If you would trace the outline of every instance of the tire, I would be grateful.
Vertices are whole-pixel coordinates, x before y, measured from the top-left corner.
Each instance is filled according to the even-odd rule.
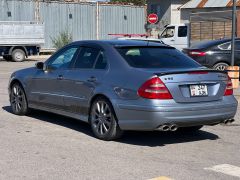
[[[4,59],[7,61],[11,61],[12,59],[13,58],[9,55],[4,55],[3,58]]]
[[[90,117],[89,119],[92,130],[95,136],[96,137],[102,140],[108,141],[113,140],[120,138],[123,132],[119,127],[115,113],[113,108],[111,104],[106,98],[100,97],[99,97],[92,103],[90,111]]]
[[[14,83],[11,88],[10,97],[10,103],[12,108],[12,112],[17,115],[26,115],[29,111],[28,105],[25,93],[23,87],[18,83]]]
[[[25,57],[26,55],[24,51],[20,49],[15,49],[14,51],[13,49],[12,56],[12,60],[16,62],[21,62],[25,60]]]
[[[222,71],[226,70],[226,69],[229,65],[227,63],[222,62],[215,64],[213,67],[213,69]]]

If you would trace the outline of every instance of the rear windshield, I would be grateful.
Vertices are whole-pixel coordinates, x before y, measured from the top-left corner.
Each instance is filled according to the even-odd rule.
[[[201,66],[201,65],[194,61],[194,60],[175,49],[171,48],[147,47],[125,47],[123,48],[117,48],[118,51],[121,55],[127,62],[130,66],[137,68],[196,68]]]

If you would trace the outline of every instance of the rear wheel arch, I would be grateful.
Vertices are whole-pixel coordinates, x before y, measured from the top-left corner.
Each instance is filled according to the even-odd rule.
[[[224,60],[220,61],[219,61],[214,64],[215,65],[219,63],[225,63],[229,65],[231,64],[227,61],[225,60]]]

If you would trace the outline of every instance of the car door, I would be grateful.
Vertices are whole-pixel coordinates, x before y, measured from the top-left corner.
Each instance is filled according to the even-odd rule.
[[[38,70],[37,72],[31,80],[30,85],[29,92],[30,90],[30,95],[29,97],[30,103],[40,106],[57,109],[63,109],[63,97],[62,84],[64,71],[66,71],[77,54],[78,48],[77,46],[69,46],[65,48],[64,48],[54,55],[47,61],[46,61],[44,70]]]
[[[64,77],[64,94],[65,92],[64,101],[64,105],[66,106],[66,110],[75,113],[79,116],[81,120],[87,121],[88,110],[89,106],[89,100],[93,95],[96,88],[101,85],[103,79],[106,73],[107,63],[106,57],[103,50],[93,47],[81,47],[80,53],[76,59],[74,64],[72,68],[65,72]]]
[[[184,49],[182,48],[187,48],[188,42],[188,27],[186,26],[179,26],[178,25],[177,30],[175,41],[175,46],[174,44],[175,48],[176,48],[180,50]]]
[[[168,26],[162,33],[160,37],[161,40],[166,44],[174,47],[175,45],[175,26]]]

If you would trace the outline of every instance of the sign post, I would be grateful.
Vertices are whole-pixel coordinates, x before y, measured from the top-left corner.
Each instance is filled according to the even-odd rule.
[[[233,88],[236,89],[239,87],[239,66],[233,66],[235,65],[234,60],[235,62],[235,46],[236,30],[236,0],[233,0],[232,17],[232,35],[231,52],[231,66],[229,66],[227,70],[228,70],[228,74],[231,79]]]

